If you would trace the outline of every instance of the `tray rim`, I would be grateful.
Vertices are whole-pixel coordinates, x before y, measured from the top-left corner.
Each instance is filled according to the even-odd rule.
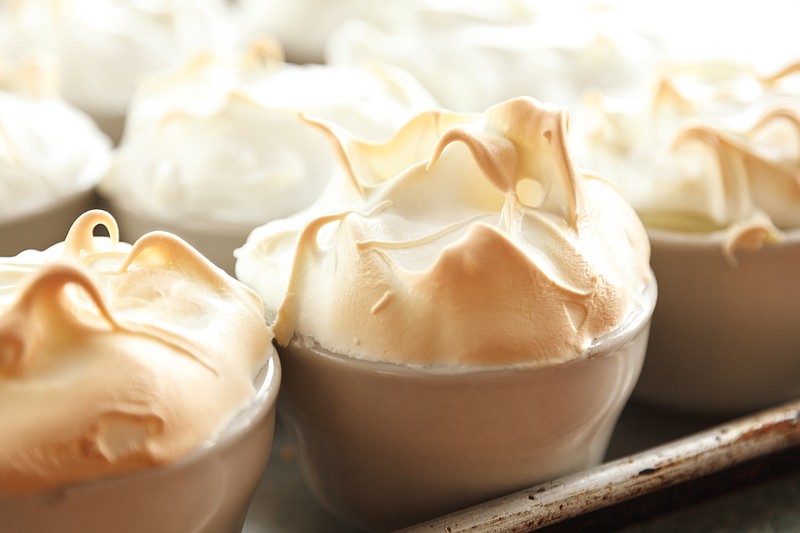
[[[547,526],[708,475],[800,445],[800,399],[749,415],[741,417],[645,450],[607,462],[587,470],[535,486],[403,529],[407,533],[442,531],[449,533],[480,531],[495,533],[522,533]]]

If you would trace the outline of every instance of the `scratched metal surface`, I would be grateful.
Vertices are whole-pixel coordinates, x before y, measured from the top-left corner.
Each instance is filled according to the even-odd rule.
[[[800,400],[731,421],[691,418],[659,411],[633,403],[626,407],[610,444],[607,462],[594,469],[538,486],[409,528],[407,532],[458,532],[477,531],[515,533],[540,529],[575,529],[576,521],[586,530],[620,529],[627,524],[667,513],[669,501],[676,507],[686,507],[687,501],[706,497],[726,486],[739,486],[744,480],[763,477],[765,468],[782,469],[790,462],[800,471]],[[243,533],[326,532],[352,533],[354,529],[337,521],[318,505],[304,485],[295,461],[293,444],[279,427],[271,460],[253,503]],[[786,503],[788,510],[800,503],[799,499]]]

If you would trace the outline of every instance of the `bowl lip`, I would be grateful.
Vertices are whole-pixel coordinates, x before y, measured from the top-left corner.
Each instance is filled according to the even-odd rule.
[[[446,379],[494,377],[532,373],[580,364],[585,361],[603,358],[610,355],[639,335],[648,327],[654,311],[658,293],[656,280],[653,276],[641,292],[642,298],[638,301],[643,303],[635,305],[624,321],[613,330],[593,340],[588,348],[580,355],[567,361],[543,364],[529,363],[521,363],[498,365],[411,364],[362,359],[330,351],[311,338],[297,334],[288,342],[294,349],[304,349],[323,359],[333,361],[341,365],[368,372],[411,378],[435,378]],[[279,353],[284,348],[276,343]]]
[[[24,224],[39,217],[47,215],[54,211],[69,207],[76,202],[90,202],[96,193],[96,184],[92,183],[75,189],[67,193],[55,196],[44,202],[24,211],[7,215],[0,214],[0,229],[5,225],[15,225]]]
[[[175,471],[180,471],[197,463],[213,455],[215,451],[229,448],[254,428],[272,411],[276,409],[278,394],[282,377],[282,369],[277,351],[270,345],[267,354],[267,358],[254,381],[258,387],[255,394],[247,404],[241,407],[231,420],[225,423],[217,432],[194,449],[173,461],[165,464],[123,473],[107,475],[27,492],[13,493],[0,493],[0,501],[11,501],[18,499],[43,498],[47,501],[53,496],[79,493],[86,489],[107,489],[116,485],[123,485],[133,480],[156,476],[168,475]]]
[[[127,225],[125,221],[151,227],[150,231],[162,231],[193,236],[205,236],[212,235],[224,238],[242,240],[255,228],[266,223],[236,222],[221,220],[216,221],[199,219],[191,221],[165,218],[146,213],[140,213],[113,199],[103,196],[101,191],[100,196],[107,202],[109,211],[118,221],[120,226]]]
[[[234,441],[252,427],[276,405],[281,381],[281,367],[278,352],[270,343],[267,358],[254,380],[257,388],[255,393],[248,403],[240,408],[234,415],[232,419],[219,428],[212,437],[208,439],[197,448],[172,463],[177,465],[181,462],[190,460],[196,456],[203,455],[218,446],[226,446]]]
[[[728,230],[724,229],[707,232],[688,232],[646,227],[646,229],[651,245],[676,246],[684,246],[688,248],[722,248],[729,239]],[[780,239],[773,242],[766,242],[764,246],[783,246],[800,244],[800,228],[780,229]]]

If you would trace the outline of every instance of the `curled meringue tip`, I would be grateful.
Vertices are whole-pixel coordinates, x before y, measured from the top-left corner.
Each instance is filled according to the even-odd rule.
[[[86,212],[79,216],[71,226],[65,239],[65,256],[72,257],[77,257],[83,251],[91,251],[95,249],[94,236],[94,230],[99,226],[106,228],[113,246],[116,246],[119,242],[119,229],[116,220],[109,212],[98,209],[94,209]]]
[[[103,316],[110,323],[115,323],[95,282],[84,268],[70,263],[54,263],[45,265],[28,279],[20,290],[20,295],[17,301],[21,307],[27,307],[46,292],[50,293],[62,291],[65,286],[72,284],[81,288],[89,297]]]
[[[11,258],[2,265],[0,318],[0,403],[5,404],[3,442],[8,453],[0,454],[0,494],[23,494],[172,462],[228,433],[232,418],[249,410],[259,392],[259,374],[273,355],[272,336],[260,297],[173,235],[163,232],[149,233],[131,245],[119,241],[117,224],[109,213],[94,209],[81,215],[73,224],[64,242],[42,251],[31,250],[24,263]],[[96,427],[110,428],[108,453],[100,462],[93,446]],[[129,431],[130,424],[106,425],[107,419],[121,413],[130,421],[156,424],[155,431]],[[112,238],[93,238],[96,226],[105,225]],[[119,265],[136,261],[132,268],[121,272]]]
[[[541,207],[564,218],[571,227],[577,229],[583,210],[582,192],[579,178],[581,174],[574,160],[568,138],[570,117],[567,107],[558,104],[545,102],[529,97],[517,97],[491,107],[485,112],[488,128],[512,143],[514,152],[518,155],[512,177],[505,190],[516,190],[518,184],[525,179],[539,182],[548,193]]]
[[[736,255],[736,251],[741,250],[756,251],[760,249],[766,244],[773,244],[783,240],[783,234],[771,224],[758,220],[736,223],[727,229],[725,237],[722,243],[722,255],[731,267],[735,267],[740,263]]]
[[[442,355],[442,364],[482,359],[477,354],[491,342],[503,353],[485,364],[536,359],[536,364],[578,356],[593,336],[612,327],[642,298],[639,284],[651,282],[648,242],[643,226],[615,188],[605,180],[588,178],[574,163],[568,140],[569,115],[565,107],[524,97],[501,102],[480,114],[430,110],[409,120],[391,139],[378,143],[359,142],[344,132],[338,140],[344,162],[338,173],[348,172],[354,183],[363,185],[361,199],[348,194],[344,200],[334,194],[314,207],[298,225],[293,248],[277,250],[270,238],[284,238],[276,225],[260,234],[260,254],[241,254],[242,278],[252,276],[262,291],[274,285],[283,296],[271,301],[276,314],[273,329],[277,343],[285,346],[296,336],[310,336],[327,348],[360,358],[426,364]],[[470,335],[482,314],[502,316],[509,324],[525,323],[524,332]],[[597,245],[598,226],[619,238],[619,255]],[[537,317],[557,313],[546,331],[534,331]],[[413,338],[401,339],[391,331],[414,331]],[[530,345],[537,344],[545,354],[530,354]],[[277,254],[291,253],[292,261],[279,261]],[[334,186],[348,187],[343,175]],[[350,339],[361,339],[355,347]]]
[[[778,121],[784,121],[791,125],[800,141],[800,110],[786,107],[779,107],[769,110],[756,121],[747,133],[747,135],[751,135],[760,131],[766,127]]]
[[[759,79],[762,83],[767,85],[777,83],[790,76],[800,74],[800,60],[789,64],[771,74],[763,76],[759,76]]]
[[[348,178],[349,182],[362,198],[366,196],[366,189],[363,183],[359,179],[354,171],[350,157],[348,155],[348,143],[354,139],[347,130],[341,126],[332,122],[312,117],[301,111],[297,111],[296,115],[300,121],[316,129],[327,138],[339,166]]]
[[[31,358],[36,356],[36,351],[27,340],[26,332],[35,327],[32,316],[36,311],[37,306],[42,303],[57,308],[66,305],[59,296],[69,284],[79,287],[93,305],[102,319],[114,329],[118,328],[118,324],[113,317],[98,287],[88,273],[81,267],[68,263],[54,263],[44,266],[35,272],[22,284],[12,305],[0,315],[0,376],[18,375],[31,362]],[[53,318],[70,315],[65,309],[60,312],[49,312],[48,317]]]
[[[184,267],[191,267],[212,274],[219,275],[223,272],[203,255],[179,236],[165,231],[152,231],[142,236],[134,242],[127,256],[120,266],[120,271],[126,271],[135,263],[162,264],[171,268]]]

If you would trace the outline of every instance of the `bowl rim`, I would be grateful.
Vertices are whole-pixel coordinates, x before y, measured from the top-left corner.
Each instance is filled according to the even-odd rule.
[[[96,184],[92,183],[53,197],[43,203],[37,203],[31,208],[18,212],[6,215],[0,213],[0,226],[7,225],[20,225],[39,217],[47,215],[54,211],[71,207],[74,202],[89,202],[94,199],[96,192]]]
[[[130,221],[136,224],[151,227],[150,231],[156,230],[191,236],[206,236],[211,235],[233,239],[239,239],[243,236],[247,236],[252,230],[266,222],[255,223],[235,222],[224,220],[197,220],[191,221],[175,219],[171,219],[155,216],[149,213],[139,213],[120,202],[103,195],[101,190],[98,195],[107,203],[107,208],[121,226],[130,226]]]
[[[155,476],[168,475],[175,471],[179,471],[201,461],[218,450],[229,448],[243,437],[273,410],[275,410],[282,376],[281,364],[277,351],[270,345],[266,361],[254,379],[257,389],[251,400],[209,438],[199,445],[182,456],[168,463],[117,474],[110,474],[32,491],[0,493],[0,500],[12,500],[16,498],[48,498],[53,495],[63,495],[80,492],[84,489],[102,489],[127,482],[131,480]]]
[[[646,231],[651,244],[693,247],[691,248],[710,247],[719,248],[723,247],[728,238],[728,230],[724,229],[707,232],[689,232],[647,227]],[[800,228],[788,228],[790,229],[780,230],[780,239],[774,242],[766,242],[764,246],[775,246],[795,244],[800,243]]]

